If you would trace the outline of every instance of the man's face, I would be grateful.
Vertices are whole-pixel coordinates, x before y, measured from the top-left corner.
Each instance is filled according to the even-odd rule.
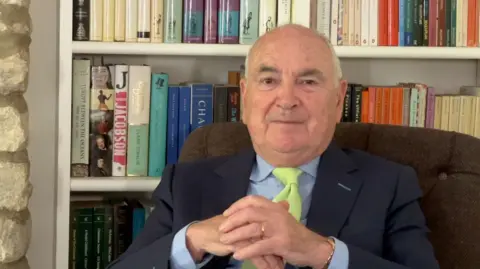
[[[311,37],[288,37],[284,35],[263,43],[252,54],[249,60],[247,79],[241,82],[243,108],[242,119],[248,127],[254,144],[262,151],[273,151],[277,153],[284,154],[299,152],[308,152],[312,153],[329,144],[336,124],[341,117],[345,90],[347,85],[345,81],[335,81],[335,77],[333,59],[327,45],[317,38]]]
[[[100,138],[97,138],[96,140],[98,148],[103,149],[105,148],[105,144],[104,139]]]

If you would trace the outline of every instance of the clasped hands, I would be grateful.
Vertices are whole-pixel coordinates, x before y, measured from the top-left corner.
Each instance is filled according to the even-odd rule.
[[[247,196],[237,201],[221,215],[216,216],[206,220],[192,224],[187,231],[187,246],[195,261],[201,261],[206,253],[221,256],[232,254],[234,259],[243,261],[249,260],[259,269],[283,269],[286,263],[298,266],[308,266],[315,268],[322,269],[332,250],[326,238],[313,232],[297,221],[288,211],[289,204],[285,201],[276,203],[259,196]]]

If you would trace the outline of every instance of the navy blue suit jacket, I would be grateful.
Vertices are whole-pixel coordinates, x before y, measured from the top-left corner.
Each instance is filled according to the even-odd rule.
[[[347,244],[349,251],[349,269],[439,269],[432,246],[427,237],[428,229],[418,201],[422,194],[415,171],[410,167],[402,165],[356,150],[342,150],[333,141],[322,156],[322,161],[318,167],[317,180],[313,189],[311,205],[308,215],[307,227],[313,231],[325,236],[334,236]],[[206,219],[220,214],[234,202],[246,195],[255,154],[253,150],[247,150],[236,155],[210,158],[194,162],[170,165],[165,168],[161,182],[152,195],[156,206],[147,221],[143,230],[124,254],[110,265],[109,269],[169,269],[169,260],[172,241],[176,232],[193,221]],[[223,269],[228,263],[231,256],[215,257],[203,268],[210,269]]]

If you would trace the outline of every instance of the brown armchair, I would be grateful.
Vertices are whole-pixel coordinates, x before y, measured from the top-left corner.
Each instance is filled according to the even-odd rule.
[[[358,123],[339,123],[334,138],[341,147],[360,149],[396,162],[412,166],[417,172],[424,195],[421,204],[431,232],[430,237],[442,269],[480,269],[480,140],[467,135],[424,128],[413,128],[398,126],[366,124]],[[217,123],[195,130],[189,137],[183,147],[179,161],[184,162],[215,156],[234,154],[240,150],[252,146],[247,129],[242,123]]]

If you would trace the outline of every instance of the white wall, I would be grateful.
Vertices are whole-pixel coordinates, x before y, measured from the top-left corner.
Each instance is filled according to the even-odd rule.
[[[54,212],[55,174],[56,130],[57,62],[58,55],[57,50],[57,0],[32,0],[30,9],[33,25],[32,42],[30,48],[31,61],[30,66],[29,86],[26,96],[30,114],[30,143],[28,148],[31,162],[30,179],[34,187],[33,193],[30,203],[30,207],[32,218],[32,240],[27,256],[32,269],[47,269],[54,268]]]

